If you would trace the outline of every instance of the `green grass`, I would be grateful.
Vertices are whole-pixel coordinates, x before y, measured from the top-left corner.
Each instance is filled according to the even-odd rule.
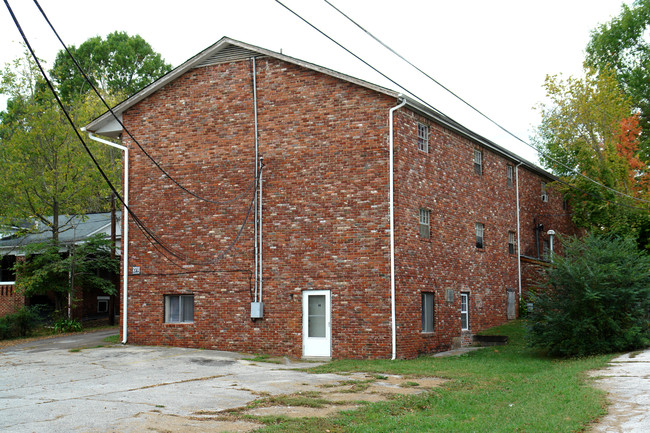
[[[114,335],[112,335],[104,338],[103,341],[109,343],[114,344],[118,344],[120,341],[120,335],[118,334]]]
[[[605,392],[593,388],[585,372],[605,366],[611,355],[566,360],[549,358],[525,346],[522,322],[513,322],[489,331],[491,333],[509,336],[509,345],[489,347],[457,357],[439,358],[424,356],[413,360],[335,361],[309,370],[313,372],[369,372],[377,375],[394,374],[409,376],[417,383],[417,377],[433,376],[451,379],[444,385],[424,394],[400,396],[390,401],[370,404],[356,410],[343,412],[322,422],[332,432],[502,432],[581,432],[589,424],[605,413]],[[277,420],[258,431],[263,432],[294,432],[306,427],[311,420]]]
[[[252,357],[245,358],[241,358],[244,360],[254,362],[260,362],[271,363],[280,364],[283,362],[278,358],[273,358],[269,355],[265,354],[260,354]]]

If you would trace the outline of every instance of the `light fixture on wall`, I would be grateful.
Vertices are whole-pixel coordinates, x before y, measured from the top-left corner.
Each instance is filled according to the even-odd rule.
[[[553,256],[553,243],[555,232],[554,230],[548,230],[547,233],[549,237],[549,242],[550,256],[551,260]]]

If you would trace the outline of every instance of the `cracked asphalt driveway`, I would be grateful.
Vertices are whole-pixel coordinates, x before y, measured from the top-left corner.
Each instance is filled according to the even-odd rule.
[[[319,388],[321,384],[335,382],[344,378],[333,374],[309,374],[295,369],[312,365],[303,363],[280,364],[258,363],[244,360],[243,355],[229,352],[163,347],[124,346],[118,345],[75,351],[79,347],[92,347],[107,334],[103,333],[44,340],[7,348],[0,352],[0,431],[23,432],[73,432],[140,431],[142,426],[132,421],[145,416],[190,417],[201,411],[216,411],[244,406],[264,393],[274,395]]]

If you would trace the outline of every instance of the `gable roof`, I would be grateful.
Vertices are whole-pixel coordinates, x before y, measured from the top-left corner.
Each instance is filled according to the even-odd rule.
[[[318,65],[227,37],[223,37],[217,42],[189,59],[182,64],[117,105],[112,109],[113,113],[108,111],[86,125],[82,130],[113,138],[119,138],[122,132],[121,122],[123,112],[178,78],[185,73],[196,68],[230,62],[250,59],[252,57],[271,57],[347,81],[389,96],[406,101],[406,105],[411,109],[478,144],[492,150],[515,163],[520,163],[538,174],[550,179],[557,180],[555,176],[533,163],[523,158],[511,151],[476,133],[415,96],[383,87],[355,77]],[[120,122],[115,119],[116,115]]]
[[[252,57],[271,57],[309,69],[323,73],[396,98],[400,96],[400,93],[354,77],[311,63],[226,37],[224,37],[217,42],[189,59],[179,66],[117,105],[112,110],[122,122],[122,113],[192,69],[218,64],[250,59]],[[122,133],[122,128],[111,113],[107,111],[84,127],[83,129],[104,136],[116,138]]]

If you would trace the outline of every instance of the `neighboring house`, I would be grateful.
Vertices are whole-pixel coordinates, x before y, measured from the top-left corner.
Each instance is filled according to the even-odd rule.
[[[151,242],[130,222],[127,303],[122,302],[123,339],[140,344],[186,346],[309,357],[358,358],[408,358],[471,343],[472,334],[515,317],[520,289],[520,255],[535,257],[529,265],[538,267],[549,228],[559,234],[575,232],[560,195],[545,186],[554,179],[550,174],[443,115],[399,93],[331,70],[225,37],[113,109],[144,149],[186,189],[223,204],[206,203],[188,195],[160,173],[108,112],[84,128],[97,135],[120,139],[129,150],[130,207],[144,224],[177,253],[189,256],[182,261]],[[250,213],[257,152],[263,158],[261,208],[258,216]],[[394,148],[394,249],[391,245],[390,145]]]
[[[0,317],[13,312],[25,305],[45,304],[54,307],[53,297],[44,295],[27,298],[14,292],[15,279],[20,277],[12,269],[17,260],[21,260],[25,257],[24,246],[30,244],[44,242],[50,240],[52,235],[41,223],[36,222],[31,226],[5,229],[0,238]],[[71,245],[77,245],[82,243],[89,237],[96,234],[103,234],[110,238],[111,232],[111,213],[98,213],[81,216],[65,217],[69,221],[58,236],[62,247],[61,253],[66,253]],[[78,302],[73,314],[75,318],[89,318],[104,317],[108,315],[111,297],[79,288],[74,295]],[[117,222],[116,226],[117,250],[115,254],[119,254],[121,236],[119,223],[121,212],[116,212]],[[29,234],[23,234],[27,228]]]

